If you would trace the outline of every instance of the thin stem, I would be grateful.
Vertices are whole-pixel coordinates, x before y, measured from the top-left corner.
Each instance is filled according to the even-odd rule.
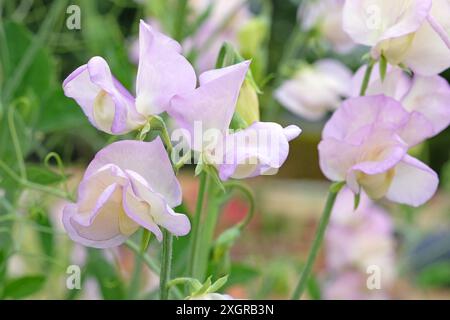
[[[360,96],[364,96],[368,87],[371,75],[375,62],[372,58],[367,65],[363,80],[360,91]]]
[[[172,258],[173,240],[173,236],[169,231],[165,230],[163,232],[163,237],[162,258],[161,262],[160,283],[160,300],[167,300],[169,295],[169,288],[167,284],[170,280],[171,276],[171,262]]]
[[[200,175],[199,189],[197,197],[197,202],[195,212],[193,219],[192,230],[191,235],[192,237],[190,241],[190,256],[188,268],[188,273],[187,271],[188,276],[194,276],[194,269],[197,265],[198,255],[199,240],[200,240],[199,228],[201,219],[202,211],[204,204],[204,198],[207,184],[208,180],[205,172],[202,172]]]
[[[224,183],[225,188],[237,189],[243,193],[247,199],[249,203],[249,207],[248,212],[243,220],[238,224],[238,228],[242,230],[242,229],[246,227],[253,217],[254,216],[255,208],[255,200],[252,191],[246,186],[240,183],[233,181],[228,182]]]
[[[51,188],[43,185],[37,184],[21,178],[2,161],[0,159],[0,168],[4,170],[11,178],[21,185],[27,188],[33,189],[39,191],[50,194],[54,196],[72,201],[71,197],[64,192],[58,189]]]
[[[300,299],[305,289],[314,263],[322,243],[326,228],[328,224],[331,214],[338,192],[342,188],[343,184],[339,183],[340,184],[333,184],[330,188],[328,196],[324,210],[322,214],[316,234],[315,238],[308,256],[306,264],[302,272],[300,279],[296,288],[292,296],[292,300],[296,300]]]
[[[54,25],[57,19],[63,15],[62,13],[65,9],[67,5],[67,0],[62,0],[60,1],[55,1],[49,11],[44,22],[39,30],[38,34],[33,40],[21,60],[12,77],[5,86],[3,97],[3,100],[6,104],[14,94],[29,67],[33,61],[35,56],[40,48],[45,44],[53,30]]]
[[[159,275],[160,273],[160,268],[157,263],[153,261],[147,253],[141,251],[140,246],[134,242],[130,239],[128,239],[124,244],[138,256],[139,256],[146,265],[154,272]],[[178,300],[183,298],[183,296],[181,292],[178,288],[174,287],[173,292]]]
[[[185,25],[185,21],[187,9],[187,5],[188,1],[186,0],[178,0],[177,13],[177,15],[175,19],[174,32],[174,39],[178,41],[184,40],[183,39],[183,29]]]
[[[25,166],[23,154],[21,149],[19,140],[16,128],[14,119],[15,115],[14,113],[15,109],[15,105],[11,105],[8,111],[8,124],[10,131],[11,138],[16,155],[16,157],[20,173],[21,178],[27,180],[26,166]]]

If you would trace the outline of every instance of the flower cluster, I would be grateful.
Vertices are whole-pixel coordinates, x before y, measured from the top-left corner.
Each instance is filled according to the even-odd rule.
[[[157,31],[141,20],[139,39],[139,64],[136,81],[136,97],[132,95],[114,78],[106,61],[100,57],[95,57],[69,75],[63,84],[65,94],[77,101],[92,124],[98,129],[110,134],[119,135],[145,127],[153,116],[166,113],[174,119],[179,126],[195,136],[194,123],[200,122],[205,131],[214,129],[222,134],[223,139],[217,139],[213,144],[204,142],[203,134],[200,145],[190,145],[191,149],[200,155],[203,164],[215,167],[221,179],[253,177],[259,175],[274,174],[287,158],[289,147],[288,142],[298,136],[301,131],[297,126],[282,127],[275,123],[254,122],[249,127],[234,133],[228,132],[240,91],[251,61],[246,61],[230,66],[202,73],[199,77],[199,87],[196,88],[197,79],[193,68],[185,57],[180,54],[182,48],[176,41]],[[160,226],[177,236],[186,235],[190,229],[189,219],[185,215],[177,213],[172,209],[181,204],[182,199],[180,186],[175,176],[170,159],[162,141],[158,138],[150,142],[124,140],[111,144],[99,152],[88,167],[79,188],[77,204],[68,204],[64,209],[63,222],[70,237],[81,244],[99,248],[116,246],[122,243],[141,226],[150,231],[161,241],[163,236]],[[254,133],[266,132],[270,139],[249,139]],[[216,159],[222,146],[222,159]],[[236,139],[247,143],[233,143]],[[277,153],[271,149],[275,144]]]

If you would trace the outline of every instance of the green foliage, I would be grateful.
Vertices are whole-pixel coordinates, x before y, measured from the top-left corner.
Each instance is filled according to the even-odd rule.
[[[21,299],[25,298],[37,292],[42,288],[45,283],[46,277],[42,275],[29,275],[31,276],[26,276],[18,278],[8,280],[5,286],[3,294],[3,298]]]

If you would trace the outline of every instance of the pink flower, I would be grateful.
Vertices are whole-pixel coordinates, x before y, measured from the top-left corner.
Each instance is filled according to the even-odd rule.
[[[330,43],[334,50],[340,53],[347,53],[355,47],[355,43],[343,29],[342,24],[343,9],[345,0],[323,0],[321,1],[306,1],[301,4],[298,9],[298,16],[302,28],[306,31],[317,28],[323,38]]]
[[[174,174],[162,141],[158,138],[151,142],[131,141],[120,141],[107,146],[98,153],[88,167],[78,190],[78,203],[65,205],[63,216],[63,224],[71,239],[83,245],[99,248],[106,248],[120,245],[141,226],[154,233],[158,240],[162,239],[161,226],[177,236],[186,235],[190,229],[190,224],[188,218],[182,214],[175,213],[172,208],[180,204],[182,200],[180,186]]]
[[[339,193],[334,206],[325,238],[326,258],[326,266],[328,277],[324,284],[324,296],[328,299],[369,299],[388,298],[386,292],[391,286],[396,276],[394,227],[392,218],[383,208],[376,205],[362,192],[358,209],[354,210],[354,199],[352,191],[344,187]],[[378,268],[380,279],[380,290],[369,290],[366,283],[370,275],[367,271],[374,267]]]
[[[391,64],[396,65],[402,63],[408,66],[415,72],[427,76],[439,73],[446,69],[450,66],[450,3],[446,0],[347,0],[344,7],[343,24],[344,29],[352,38],[355,42],[372,47],[372,56],[377,59],[380,55],[384,55]]]
[[[411,78],[401,69],[396,67],[390,67],[383,82],[381,80],[378,72],[372,72],[367,90],[365,95],[372,95],[383,94],[399,101],[408,112],[419,112],[428,120],[433,128],[433,135],[438,134],[450,125],[450,86],[447,80],[437,75],[431,76],[423,76],[416,74]],[[366,68],[364,65],[356,73],[353,79],[353,96],[359,96],[359,88],[362,82]],[[374,70],[377,70],[378,65],[375,65]]]
[[[176,96],[172,99],[171,106],[168,112],[175,120],[181,128],[185,129],[190,137],[202,136],[201,143],[189,142],[191,148],[200,155],[202,161],[214,166],[218,169],[220,178],[226,180],[231,177],[236,178],[242,178],[251,177],[262,174],[274,174],[287,158],[289,147],[288,142],[298,136],[302,130],[295,126],[290,126],[284,129],[276,123],[254,122],[251,126],[235,133],[229,133],[229,127],[235,110],[240,88],[243,82],[249,65],[249,60],[241,63],[220,69],[208,71],[200,75],[200,86],[191,92]],[[201,125],[200,133],[196,131],[197,124]]]
[[[293,78],[284,82],[275,92],[275,97],[282,105],[295,114],[309,120],[318,120],[324,117],[328,111],[336,109],[341,102],[342,97],[346,97],[350,96],[351,88],[351,71],[344,65],[336,60],[325,59],[317,62],[311,66],[302,66],[296,73]]]
[[[407,154],[409,148],[434,134],[430,123],[422,114],[415,112],[408,113],[398,101],[382,95],[353,98],[346,100],[326,124],[322,134],[322,140],[319,145],[320,166],[326,177],[333,181],[346,181],[351,190],[355,193],[359,193],[362,188],[372,198],[376,199],[385,197],[392,201],[417,206],[427,202],[434,194],[438,185],[438,178],[435,172],[423,163]]]
[[[151,115],[159,114],[167,110],[171,98],[176,94],[195,89],[196,81],[195,72],[187,60],[180,54],[181,48],[177,42],[162,34],[153,30],[150,26],[141,20],[140,25],[139,48],[139,65],[136,82],[136,99],[114,78],[106,61],[100,57],[92,57],[87,64],[80,67],[67,77],[63,84],[65,95],[76,100],[92,124],[100,130],[113,134],[123,134],[143,126]]]

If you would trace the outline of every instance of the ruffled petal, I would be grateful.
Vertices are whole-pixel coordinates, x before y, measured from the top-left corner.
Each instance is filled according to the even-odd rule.
[[[398,0],[394,1],[388,0],[346,0],[343,12],[343,28],[355,42],[369,46],[374,46],[384,40],[400,37],[409,34],[418,30],[425,20],[431,8],[432,0]]]
[[[428,201],[435,193],[437,189],[439,181],[437,174],[430,168],[418,160],[408,155],[406,155],[402,161],[395,167],[395,173],[391,184],[386,196],[389,200],[410,205],[416,207],[421,205]]]
[[[446,128],[447,128],[450,123],[450,86],[447,81],[447,80],[439,76],[423,77],[425,76],[415,75],[411,87],[409,91],[402,101],[403,106],[410,112],[415,111],[419,112],[424,115],[426,119],[430,122],[433,127],[433,134],[436,135]]]
[[[134,171],[144,178],[144,179],[155,192],[160,193],[172,208],[180,204],[182,200],[180,185],[174,174],[169,157],[159,137],[150,142],[135,141],[125,140],[113,143],[109,145],[97,153],[94,159],[87,168],[85,175],[87,177],[94,173],[107,164],[113,164],[122,169],[123,171],[128,170]]]

